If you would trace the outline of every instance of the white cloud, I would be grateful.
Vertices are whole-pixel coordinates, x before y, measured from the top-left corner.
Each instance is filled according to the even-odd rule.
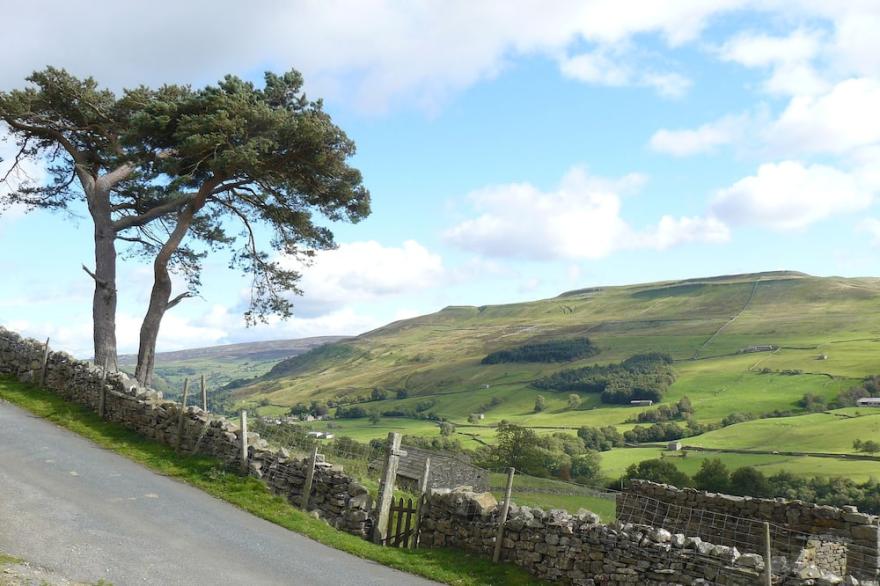
[[[25,208],[20,205],[4,206],[4,198],[25,185],[38,185],[45,181],[46,174],[43,166],[31,160],[24,160],[13,169],[18,149],[12,137],[8,135],[5,125],[0,125],[0,232],[7,225],[26,213]]]
[[[798,96],[792,99],[785,110],[767,132],[767,140],[773,146],[786,152],[841,153],[880,141],[880,117],[876,116],[880,101],[880,81],[866,78],[846,80],[838,84],[829,92],[820,96]]]
[[[299,285],[303,292],[303,297],[294,299],[295,314],[302,316],[312,316],[356,302],[372,301],[425,289],[437,285],[445,279],[447,273],[440,256],[431,252],[416,241],[408,240],[399,247],[386,247],[375,241],[354,242],[341,244],[337,249],[317,252],[313,263],[305,267],[295,259],[282,259],[283,263],[302,272],[302,278]]]
[[[764,89],[770,93],[788,95],[815,94],[827,89],[827,83],[814,68],[811,63],[820,53],[824,44],[824,34],[818,31],[798,29],[785,36],[772,36],[761,33],[742,33],[725,42],[719,50],[719,54],[722,60],[736,62],[747,67],[758,68],[772,68],[772,74],[764,84]]]
[[[664,218],[657,226],[641,232],[633,229],[621,216],[621,193],[636,188],[645,181],[640,175],[631,175],[615,181],[589,176],[583,168],[575,167],[567,172],[556,190],[545,192],[526,182],[486,187],[467,196],[477,216],[463,221],[445,232],[446,240],[459,248],[493,257],[510,257],[536,260],[565,259],[574,260],[603,258],[618,250],[634,248],[664,248],[683,242],[698,241],[717,242],[725,239],[718,221],[695,218]]]
[[[378,327],[385,322],[373,315],[362,315],[349,306],[320,315],[306,318],[296,317],[286,321],[275,318],[270,319],[270,323],[248,328],[240,315],[221,305],[215,305],[202,315],[188,316],[170,311],[163,319],[156,349],[161,352],[239,342],[332,335],[355,335]],[[84,312],[60,325],[56,322],[25,319],[0,319],[0,324],[25,336],[44,340],[49,336],[52,349],[66,351],[82,359],[93,356],[91,322]],[[117,318],[117,341],[120,354],[136,354],[138,347],[138,334],[142,317],[119,311]],[[397,312],[401,317],[411,317],[412,313]]]
[[[650,147],[655,151],[681,157],[713,151],[716,147],[730,144],[740,139],[748,122],[748,116],[725,116],[715,121],[704,124],[695,129],[672,130],[662,129],[656,131],[649,141]]]
[[[518,57],[540,55],[554,59],[585,43],[601,48],[621,45],[636,35],[655,34],[673,47],[696,40],[713,16],[748,5],[749,0],[675,0],[653,3],[612,0],[564,0],[549,7],[539,0],[478,3],[456,0],[442,4],[383,0],[309,2],[304,0],[281,3],[266,0],[244,3],[173,2],[166,0],[142,3],[103,1],[91,2],[88,12],[61,0],[45,0],[26,9],[19,7],[4,14],[4,39],[19,58],[0,61],[0,88],[19,87],[25,75],[49,62],[82,75],[91,75],[113,87],[170,82],[205,83],[229,72],[245,73],[261,69],[295,66],[305,72],[312,92],[353,101],[367,109],[381,110],[400,99],[433,108],[451,94],[496,75]],[[641,78],[648,85],[672,94],[682,91],[683,77],[656,75]],[[216,43],[234,29],[236,43]],[[81,35],[82,30],[100,31],[98,46],[93,35]],[[136,32],[120,23],[137,23]]]
[[[639,235],[637,241],[640,247],[662,250],[682,244],[697,242],[714,243],[720,243],[727,242],[730,238],[730,231],[726,224],[714,217],[681,217],[677,218],[666,215],[661,218],[656,227]]]
[[[727,223],[739,225],[752,224],[780,230],[801,229],[832,215],[857,211],[868,207],[872,201],[872,192],[853,175],[828,166],[816,164],[806,165],[796,161],[785,161],[780,163],[761,165],[755,175],[744,178],[717,193],[711,204],[711,214]]]
[[[799,95],[792,97],[779,115],[771,118],[765,108],[760,107],[749,113],[738,115],[729,115],[695,128],[674,130],[660,129],[653,134],[648,144],[653,150],[676,156],[687,156],[711,151],[720,146],[732,144],[742,146],[752,142],[758,147],[749,149],[750,154],[771,153],[780,158],[826,154],[858,157],[858,152],[880,144],[880,118],[876,114],[880,98],[880,80],[868,78],[852,78],[837,83],[826,92],[815,95]]]
[[[560,62],[561,72],[567,77],[588,83],[612,87],[634,86],[654,88],[662,97],[675,98],[683,96],[693,83],[681,74],[670,72],[657,72],[627,64],[623,56],[610,57],[605,51],[595,51],[564,58]]]
[[[784,37],[772,36],[761,33],[742,33],[727,41],[720,49],[720,55],[722,59],[736,62],[749,67],[759,67],[775,65],[781,63],[795,63],[809,61],[817,55],[821,45],[822,36],[820,32],[798,29]]]

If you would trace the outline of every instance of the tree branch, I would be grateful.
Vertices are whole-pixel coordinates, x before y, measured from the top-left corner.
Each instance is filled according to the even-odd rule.
[[[104,175],[97,180],[97,187],[100,189],[110,189],[117,183],[125,178],[133,171],[134,167],[131,163],[125,163],[112,171]]]
[[[107,281],[98,278],[94,272],[88,269],[83,263],[82,268],[96,283],[99,287],[105,289],[109,288]]]
[[[33,126],[22,123],[4,116],[2,119],[11,127],[22,132],[28,132],[41,137],[55,141],[63,147],[74,160],[76,171],[87,191],[93,189],[95,179],[86,171],[87,163],[85,156],[74,146],[72,142],[60,132],[51,128]]]
[[[158,218],[168,213],[178,210],[193,199],[193,195],[187,195],[169,200],[162,204],[155,206],[143,214],[123,217],[113,223],[113,228],[117,233],[133,227],[141,227]]]
[[[182,301],[187,298],[194,297],[194,294],[188,291],[178,295],[169,301],[166,306],[166,311],[169,310],[177,305]]]

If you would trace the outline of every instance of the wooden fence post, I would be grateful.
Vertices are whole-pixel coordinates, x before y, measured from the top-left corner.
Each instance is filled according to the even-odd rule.
[[[206,412],[208,411],[207,402],[207,392],[205,375],[203,373],[201,376],[201,392],[202,406],[202,410]]]
[[[772,553],[771,544],[770,527],[769,522],[764,522],[764,543],[765,549],[764,554],[765,560],[765,586],[772,586]]]
[[[308,460],[305,481],[301,498],[301,509],[307,512],[313,483],[315,469],[317,460],[318,446],[316,445],[313,449],[311,456]]]
[[[430,466],[431,462],[430,457],[426,457],[422,475],[419,482],[419,495],[417,503],[417,511],[416,520],[412,545],[413,549],[418,548],[419,542],[423,511],[423,507],[426,505],[427,493],[430,487]]]
[[[498,522],[498,527],[496,535],[496,541],[493,556],[493,562],[499,562],[501,554],[504,531],[504,526],[508,517],[511,499],[515,469],[511,466],[508,470],[508,476],[503,507]]]
[[[401,433],[391,432],[388,436],[386,447],[386,455],[382,481],[379,488],[378,507],[378,513],[376,517],[376,523],[373,528],[373,543],[383,544],[386,539],[395,483],[400,455],[406,454],[400,451],[401,439]]]
[[[98,412],[100,418],[104,418],[106,407],[106,384],[108,372],[107,373],[108,363],[108,357],[105,356],[102,373],[99,391]]]
[[[182,399],[180,407],[176,443],[176,452],[180,452],[182,445],[188,394],[189,382],[188,377],[186,377],[184,383]]]
[[[248,474],[248,456],[247,425],[247,411],[242,409],[241,414],[240,426],[241,440],[240,442],[241,446],[241,472],[246,475]]]
[[[44,348],[41,371],[39,382],[39,387],[45,388],[47,375],[48,363],[49,347],[49,343],[50,339],[47,337]]]

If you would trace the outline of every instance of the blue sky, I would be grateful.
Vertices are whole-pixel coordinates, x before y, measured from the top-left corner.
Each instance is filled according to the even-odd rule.
[[[58,1],[11,9],[7,47],[17,55],[0,63],[0,90],[22,87],[27,73],[50,63],[96,79],[111,88],[168,82],[209,84],[228,72],[259,81],[264,70],[301,69],[312,97],[324,97],[327,110],[358,144],[357,164],[373,197],[373,214],[359,225],[334,224],[339,247],[305,270],[294,320],[247,329],[241,321],[243,280],[217,255],[208,261],[201,296],[172,309],[163,325],[159,350],[259,339],[358,333],[391,321],[457,304],[493,304],[547,297],[578,287],[790,268],[819,275],[878,275],[879,214],[876,208],[880,157],[880,6],[875,2],[830,3],[721,0],[534,2],[297,2],[213,3],[210,13],[198,1],[181,6],[162,0],[141,6],[98,1],[90,14]],[[10,209],[0,219],[0,323],[35,336],[49,336],[76,354],[90,354],[90,281],[79,265],[91,263],[91,226],[85,213],[77,219]],[[127,260],[121,265],[119,328],[121,350],[133,352],[150,285],[149,267]],[[98,40],[77,32],[85,22],[106,35]],[[0,142],[0,156],[8,158],[13,145]],[[15,177],[0,192],[14,188]]]

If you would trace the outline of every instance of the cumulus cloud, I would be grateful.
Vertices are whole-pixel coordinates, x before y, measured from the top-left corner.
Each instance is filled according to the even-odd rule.
[[[730,144],[740,139],[744,130],[744,126],[748,123],[748,116],[725,116],[715,121],[704,124],[695,129],[670,130],[662,128],[653,134],[648,145],[655,151],[681,157],[702,153],[711,152],[720,146]]]
[[[648,230],[636,236],[636,243],[640,247],[662,250],[682,244],[697,242],[714,243],[722,243],[730,240],[730,232],[728,226],[717,218],[711,216],[707,217],[675,217],[666,215],[661,218],[656,227]]]
[[[398,247],[383,245],[375,241],[366,241],[345,243],[333,250],[317,252],[312,265],[306,266],[292,258],[282,258],[281,263],[303,272],[300,286],[304,296],[294,299],[296,314],[303,317],[315,316],[351,303],[370,301],[425,289],[440,284],[447,275],[442,258],[414,240],[408,240]]]
[[[772,154],[783,159],[805,155],[833,155],[850,157],[855,164],[861,153],[880,144],[880,118],[875,114],[880,98],[880,80],[869,78],[853,78],[836,83],[823,93],[793,96],[778,115],[772,117],[763,106],[745,114],[725,116],[692,129],[660,129],[653,134],[648,145],[655,151],[682,157],[708,152],[727,145],[752,145],[751,153]]]
[[[779,230],[801,229],[830,216],[864,209],[871,204],[874,195],[855,176],[832,167],[818,164],[806,165],[796,161],[785,161],[780,163],[761,165],[756,174],[742,179],[717,193],[711,204],[711,213],[726,223],[738,225],[757,225]]]
[[[771,93],[787,95],[815,94],[827,89],[827,83],[812,65],[812,61],[819,55],[824,43],[824,34],[818,31],[798,29],[785,36],[773,36],[762,33],[741,33],[724,43],[718,51],[722,60],[735,62],[747,67],[758,68],[772,68],[771,77],[764,82],[764,89]]]
[[[457,0],[445,3],[441,11],[432,3],[384,0],[311,2],[304,0],[280,3],[269,0],[241,3],[172,2],[168,0],[140,3],[98,0],[86,11],[61,0],[45,0],[5,13],[4,40],[28,59],[6,59],[0,62],[0,89],[21,85],[24,76],[49,62],[83,75],[92,75],[113,87],[170,82],[205,83],[229,72],[245,73],[266,67],[296,67],[306,73],[311,90],[332,98],[351,99],[364,108],[380,110],[401,99],[430,107],[478,81],[496,76],[517,57],[539,55],[554,59],[585,43],[598,47],[620,46],[636,35],[655,34],[671,47],[694,41],[714,16],[747,5],[749,0],[672,0],[661,3],[565,0],[555,3],[552,10],[539,0],[478,3]],[[662,73],[634,78],[661,91],[675,94],[683,89],[683,78]],[[236,43],[217,43],[233,30]],[[82,30],[98,31],[97,36],[80,34]],[[137,34],[133,34],[129,23],[137,23]],[[96,47],[115,47],[111,52]]]
[[[798,96],[792,99],[784,111],[767,132],[767,140],[775,148],[787,152],[832,153],[839,154],[880,141],[880,118],[876,114],[880,98],[880,80],[866,78],[846,80],[835,85],[828,93],[818,96]]]
[[[333,335],[355,335],[378,327],[385,322],[376,316],[359,313],[351,307],[345,307],[312,317],[294,317],[289,320],[271,319],[270,323],[248,328],[240,314],[221,305],[215,305],[202,314],[186,315],[171,311],[163,318],[156,349],[161,352],[241,342]],[[23,319],[0,319],[1,325],[27,336],[43,340],[48,337],[53,348],[63,350],[81,358],[88,358],[93,355],[91,322],[85,312],[64,322]],[[117,341],[120,354],[132,354],[137,353],[140,316],[120,311],[117,315]],[[398,312],[400,316],[410,317],[412,313]]]
[[[519,183],[491,186],[471,193],[468,197],[476,216],[463,221],[446,231],[445,240],[459,248],[492,257],[507,257],[537,260],[564,259],[574,260],[603,258],[618,250],[630,248],[666,248],[683,242],[698,241],[718,242],[727,238],[718,221],[698,218],[665,218],[656,226],[640,232],[632,228],[621,216],[621,194],[639,187],[645,181],[640,175],[631,175],[615,181],[591,176],[583,168],[575,167],[566,173],[557,189],[545,192],[528,183]]]
[[[642,68],[638,68],[624,62],[622,57],[613,58],[603,51],[595,51],[564,58],[560,62],[561,73],[569,78],[593,84],[614,87],[630,86],[654,88],[662,97],[675,98],[683,96],[693,83],[688,78],[675,72],[658,72]]]

